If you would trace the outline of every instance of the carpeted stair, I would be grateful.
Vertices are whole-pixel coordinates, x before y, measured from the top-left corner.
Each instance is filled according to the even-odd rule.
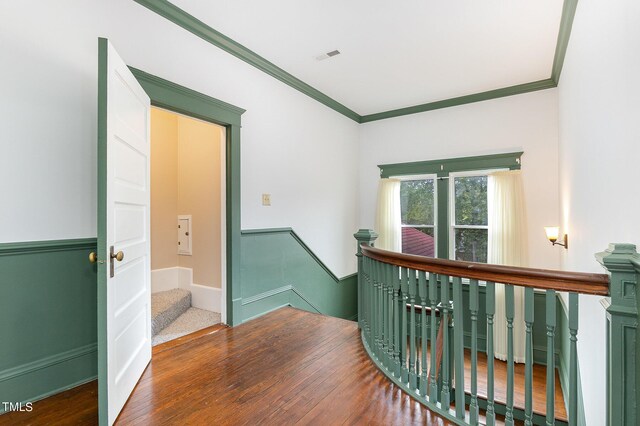
[[[221,318],[220,313],[195,308],[191,306],[191,292],[181,289],[173,289],[167,291],[152,293],[152,326],[153,346],[175,339],[207,327],[221,323]]]
[[[152,310],[152,336],[156,335],[179,317],[191,307],[191,292],[181,289],[175,289],[161,292],[153,293],[151,306]]]

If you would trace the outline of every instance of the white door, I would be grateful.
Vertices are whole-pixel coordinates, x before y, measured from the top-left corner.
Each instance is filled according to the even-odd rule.
[[[105,259],[98,266],[99,357],[100,403],[101,424],[114,422],[151,359],[150,216],[150,99],[109,42],[101,38],[99,46],[99,166],[98,259]]]

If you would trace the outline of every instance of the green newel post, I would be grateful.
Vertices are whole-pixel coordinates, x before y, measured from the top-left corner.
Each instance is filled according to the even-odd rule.
[[[358,312],[358,324],[359,328],[362,328],[362,296],[363,292],[362,283],[363,257],[361,247],[362,242],[373,247],[374,241],[378,238],[378,234],[372,230],[366,229],[361,229],[353,235],[357,241],[357,251],[356,255],[358,260],[358,284],[357,288]]]
[[[608,249],[604,252],[596,254],[597,261],[610,273],[610,299],[604,299],[602,303],[606,310],[607,320],[607,417],[608,425],[636,425],[637,418],[636,409],[638,404],[636,386],[639,382],[639,372],[636,365],[637,357],[640,353],[638,349],[640,342],[638,335],[638,295],[637,287],[640,274],[640,256],[636,250],[636,246],[632,244],[610,244]]]

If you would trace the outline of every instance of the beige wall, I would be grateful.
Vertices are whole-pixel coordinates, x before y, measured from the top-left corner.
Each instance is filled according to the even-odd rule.
[[[151,113],[151,218],[151,270],[160,269],[178,266],[178,259],[176,247],[177,233],[178,177],[178,116],[163,110],[152,108]]]
[[[178,215],[192,215],[192,256],[178,256],[179,266],[193,269],[193,281],[197,284],[220,288],[221,272],[221,192],[221,168],[221,127],[181,116],[178,119]]]
[[[221,152],[224,129],[218,126],[153,108],[151,122],[151,220],[152,270],[179,266],[193,269],[193,280],[195,284],[220,288],[221,274]],[[192,256],[177,255],[177,215],[192,215]]]

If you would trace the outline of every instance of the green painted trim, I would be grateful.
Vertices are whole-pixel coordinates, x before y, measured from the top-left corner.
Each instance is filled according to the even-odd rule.
[[[0,383],[9,380],[44,369],[51,367],[55,365],[75,359],[89,354],[93,354],[97,352],[97,343],[93,343],[56,354],[6,370],[0,372]]]
[[[551,76],[551,80],[557,85],[559,82],[567,50],[575,14],[577,8],[578,0],[564,0],[560,24]]]
[[[357,273],[350,274],[342,278],[337,277],[311,249],[297,234],[292,228],[265,228],[261,229],[256,229],[242,230],[241,235],[269,235],[281,233],[288,233],[302,246],[318,265],[320,265],[335,282],[339,283],[353,276],[357,276]]]
[[[283,228],[269,228],[249,229],[243,230],[241,231],[242,235],[250,235],[267,234],[284,233],[288,233],[293,232],[293,229],[289,227],[285,227]]]
[[[534,412],[532,420],[533,425],[546,425],[546,420],[545,416],[538,414]],[[513,411],[514,419],[518,420],[523,422],[525,418],[524,410],[514,407]],[[506,405],[496,402],[495,401],[494,406],[495,413],[504,416],[506,413]],[[487,400],[481,397],[478,397],[478,405],[480,409],[486,412],[487,404]],[[566,422],[561,420],[555,419],[554,426],[567,426],[570,425]],[[470,402],[470,395],[465,393],[465,400],[468,405]]]
[[[293,286],[291,290],[292,292],[292,296],[296,296],[303,300],[305,303],[319,314],[322,314],[321,310],[298,290],[294,287]],[[292,306],[296,307],[295,306],[295,305],[292,300]]]
[[[508,168],[514,170],[521,168],[521,157],[525,152],[516,152],[476,156],[412,162],[378,165],[381,178],[385,178],[399,176],[428,174],[436,174],[440,177],[447,177],[449,173],[465,171],[484,170]]]
[[[241,301],[243,306],[251,304],[270,297],[290,291],[294,288],[290,285],[280,287],[249,297],[245,298]]]
[[[553,88],[557,86],[565,57],[578,0],[564,0],[560,25],[551,74],[550,78],[453,98],[446,99],[362,116],[349,108],[292,75],[239,43],[219,32],[175,5],[166,0],[133,0],[141,5],[215,46],[273,77],[339,113],[359,123],[364,123],[483,101]]]
[[[97,150],[97,183],[98,187],[97,196],[97,253],[99,259],[107,259],[106,239],[107,233],[107,219],[106,215],[107,197],[107,113],[108,109],[107,100],[108,60],[108,40],[104,38],[98,38],[98,122],[97,129],[98,133]],[[100,425],[108,425],[108,383],[107,313],[106,264],[97,264],[97,336],[98,354],[97,358],[98,382],[98,420]]]
[[[95,266],[88,263],[88,253],[96,247],[96,238],[21,242],[0,244],[0,272],[2,270],[0,308],[0,334],[3,342],[11,342],[0,347],[0,399],[9,402],[32,402],[60,392],[95,378],[97,370],[96,303]],[[0,405],[0,415],[4,408]]]
[[[557,351],[558,357],[556,363],[559,375],[560,383],[564,398],[566,413],[570,414],[569,405],[570,398],[569,387],[570,362],[569,357],[569,318],[568,309],[563,298],[558,295],[558,302],[561,308],[558,310],[559,320],[558,331],[561,343]],[[578,375],[577,380],[578,385],[577,408],[578,412],[576,422],[571,424],[583,426],[585,423],[585,415],[580,374],[579,361],[577,371]]]
[[[338,278],[318,257],[291,228],[267,228],[242,230],[242,299],[238,301],[242,314],[243,322],[282,306],[291,306],[313,312],[347,319],[357,315],[357,273]]]
[[[360,122],[365,123],[391,118],[414,114],[472,103],[479,102],[537,91],[544,90],[556,87],[557,85],[551,78],[543,80],[511,86],[463,96],[406,107],[362,116]]]
[[[91,249],[95,248],[97,243],[96,238],[85,238],[81,239],[59,240],[36,241],[4,243],[0,243],[0,256],[7,255],[13,255],[27,253],[39,253],[71,250],[78,249]]]
[[[438,258],[448,259],[450,255],[449,244],[450,217],[449,182],[448,177],[450,173],[466,171],[501,169],[507,168],[511,170],[521,169],[521,158],[524,152],[508,153],[434,160],[378,165],[381,178],[428,174],[433,174],[445,179],[436,179],[437,214],[435,226],[436,238],[436,254]]]
[[[240,117],[246,110],[185,87],[135,68],[128,67],[150,98],[153,106],[159,107],[224,126],[231,125],[240,126],[241,122]]]
[[[214,29],[166,0],[134,0],[139,4],[158,14],[204,40],[262,71],[341,114],[355,121],[360,123],[360,115],[323,93],[304,82],[242,45]]]
[[[232,325],[242,323],[242,318],[238,308],[241,300],[240,265],[240,213],[241,209],[240,192],[240,153],[240,138],[241,116],[246,110],[132,67],[128,67],[151,99],[151,105],[220,125],[226,127],[226,184],[227,268],[227,324]]]

